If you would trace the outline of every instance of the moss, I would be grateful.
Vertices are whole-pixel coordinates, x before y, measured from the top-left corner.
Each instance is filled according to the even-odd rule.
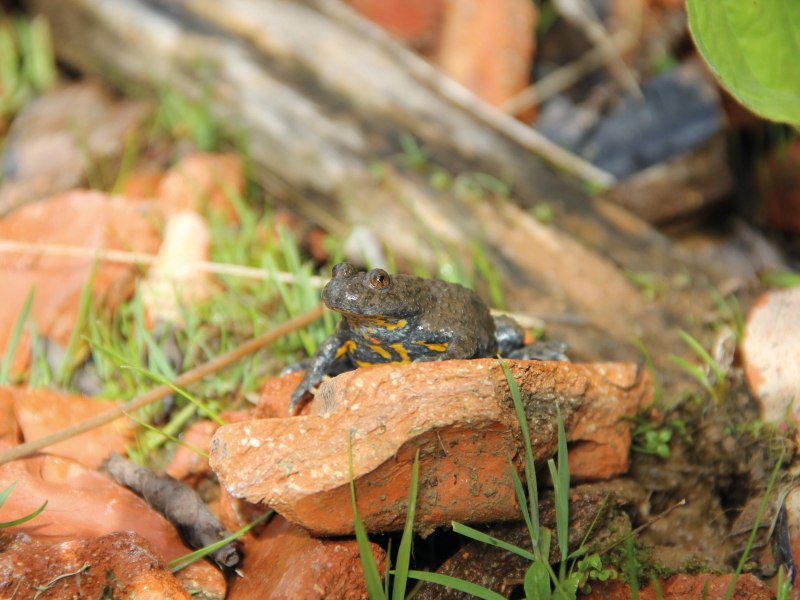
[[[672,575],[676,572],[659,561],[652,558],[650,549],[638,540],[634,539],[633,549],[636,571],[640,585],[644,585],[652,579],[662,580]],[[604,561],[611,565],[615,565],[616,569],[621,573],[624,580],[629,582],[630,578],[628,565],[629,561],[625,543],[620,543],[608,552],[607,557],[604,557]]]

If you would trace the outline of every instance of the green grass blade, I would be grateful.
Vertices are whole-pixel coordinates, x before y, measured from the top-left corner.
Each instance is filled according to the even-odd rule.
[[[180,570],[199,559],[216,550],[237,539],[261,522],[273,514],[274,510],[269,510],[249,524],[230,536],[220,541],[195,551],[182,557],[172,560],[168,564],[171,568],[171,572],[174,573]]]
[[[633,539],[631,534],[629,532],[626,542],[626,552],[628,560],[628,568],[629,584],[631,592],[631,600],[638,600],[638,576],[636,562],[633,547]]]
[[[558,435],[558,475],[560,482],[560,492],[556,507],[557,510],[557,524],[559,544],[562,554],[562,562],[565,561],[568,555],[569,509],[569,496],[570,478],[568,462],[568,451],[564,424],[559,405],[557,403]],[[562,518],[558,519],[559,513]]]
[[[41,507],[34,512],[26,516],[19,519],[13,521],[0,523],[0,528],[5,528],[15,526],[26,522],[32,519],[38,515],[44,510],[48,503],[46,500]]]
[[[725,596],[725,600],[730,600],[738,579],[747,560],[758,530],[761,520],[775,483],[785,455],[785,448],[784,448],[778,461],[774,469],[767,489],[756,519],[745,549],[739,562],[733,578]]]
[[[32,286],[15,323],[10,336],[0,370],[0,385],[8,385],[9,381],[10,371],[15,353],[23,330],[24,325],[30,311],[34,297],[35,289]]]
[[[457,522],[452,522],[452,526],[454,531],[460,534],[475,540],[507,550],[530,560],[536,560],[536,556],[533,553],[493,537],[467,526]]]
[[[680,334],[682,338],[709,367],[715,374],[718,381],[722,382],[725,378],[725,374],[720,367],[698,341],[685,331],[681,330]]]
[[[123,414],[141,426],[162,436],[170,440],[191,450],[207,459],[210,459],[208,454],[169,434],[138,419],[130,414],[123,411]]]
[[[538,493],[535,467],[533,463],[533,454],[530,441],[530,435],[518,385],[502,357],[498,356],[509,386],[518,420],[520,424],[525,450],[525,458],[524,462],[526,479],[528,488],[530,512],[529,527],[534,548],[538,548],[539,532]],[[525,504],[524,499],[520,504]]]
[[[81,339],[84,326],[85,326],[91,303],[94,280],[98,263],[97,257],[95,257],[88,280],[82,287],[77,320],[72,332],[62,361],[55,375],[55,384],[63,388],[66,388],[72,373],[73,359],[78,344]]]
[[[384,597],[388,599],[390,596],[390,572],[392,572],[391,557],[392,542],[392,538],[389,538],[387,546],[386,555],[386,575],[384,579]],[[407,569],[405,575],[407,578]]]
[[[170,387],[177,393],[188,400],[193,404],[207,416],[213,419],[222,426],[226,425],[225,421],[221,419],[217,413],[203,404],[187,391],[171,382],[169,380],[143,368],[129,365],[121,365],[120,369],[130,369],[141,373],[154,380]]]
[[[136,159],[139,149],[139,142],[136,130],[131,130],[127,137],[124,149],[119,171],[111,192],[114,196],[121,193],[123,185],[127,176],[130,172]]]
[[[716,392],[703,371],[698,367],[690,363],[681,357],[674,355],[670,355],[670,360],[680,366],[696,379],[711,395],[714,400],[718,400]]]
[[[417,450],[412,471],[411,486],[409,497],[408,508],[405,525],[398,552],[397,563],[395,571],[395,578],[392,596],[392,600],[404,600],[406,591],[411,550],[413,535],[413,526],[418,490],[419,468],[419,450]]]
[[[653,380],[654,398],[653,405],[657,405],[659,403],[662,393],[659,380],[653,360],[642,341],[635,337],[631,339],[644,358],[646,367],[651,374]]]
[[[505,600],[504,596],[476,584],[438,573],[431,573],[422,571],[410,570],[409,577],[449,587],[456,590],[464,592],[485,600]]]
[[[520,480],[516,472],[510,453],[507,456],[518,501],[531,537],[532,541],[534,540],[534,529],[528,509],[525,493]],[[538,549],[536,542],[534,542],[534,553],[536,553]]]
[[[5,502],[7,498],[16,486],[17,482],[15,481],[8,486],[0,495],[0,509]]]
[[[356,501],[354,481],[351,437],[348,434],[348,451],[350,482],[351,498],[354,516],[354,525],[357,542],[366,584],[370,600],[385,600],[379,572],[369,544],[369,540],[364,525],[357,508]]]

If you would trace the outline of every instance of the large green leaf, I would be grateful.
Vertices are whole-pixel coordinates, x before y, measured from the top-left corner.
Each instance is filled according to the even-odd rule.
[[[687,0],[690,28],[698,48],[723,85],[736,96],[738,100],[755,112],[771,120],[800,124],[800,2],[796,0]]]

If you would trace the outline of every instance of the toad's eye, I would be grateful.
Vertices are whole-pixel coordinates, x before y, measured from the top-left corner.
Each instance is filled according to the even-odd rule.
[[[344,263],[340,263],[334,266],[332,270],[332,277],[349,277],[357,274],[357,269],[352,263],[346,262]]]
[[[387,272],[381,269],[374,269],[368,273],[368,279],[370,286],[376,289],[381,290],[387,289],[390,286],[391,280]]]

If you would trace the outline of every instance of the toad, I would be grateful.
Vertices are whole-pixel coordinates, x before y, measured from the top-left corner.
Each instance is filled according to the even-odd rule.
[[[340,263],[333,267],[332,278],[323,289],[322,298],[327,307],[341,314],[342,318],[335,330],[318,348],[310,359],[289,367],[287,371],[306,369],[305,376],[292,394],[290,413],[304,395],[327,375],[333,375],[359,367],[429,361],[494,357],[499,354],[506,358],[549,360],[569,360],[563,353],[565,346],[559,343],[535,343],[524,346],[525,331],[518,323],[508,316],[493,317],[485,303],[472,291],[456,283],[399,274],[390,275],[383,268],[360,273],[352,263]]]

